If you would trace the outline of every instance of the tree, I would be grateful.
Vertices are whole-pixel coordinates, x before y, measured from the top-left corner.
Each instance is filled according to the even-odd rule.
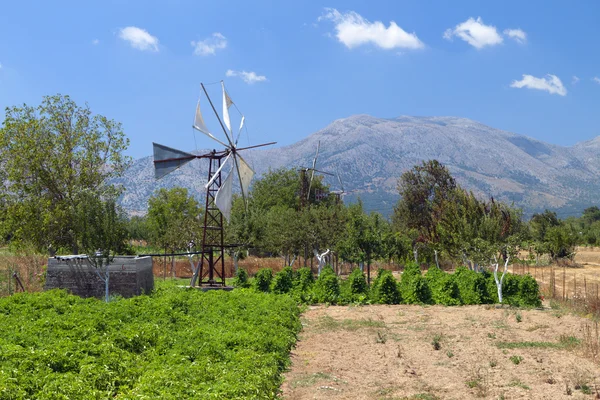
[[[109,285],[110,275],[109,266],[116,254],[124,254],[128,253],[125,243],[127,235],[126,220],[122,212],[118,207],[114,199],[101,199],[87,194],[79,205],[77,212],[77,221],[81,234],[81,249],[87,256],[86,260],[105,284],[105,301],[109,302]]]
[[[458,186],[447,168],[436,160],[430,160],[414,167],[410,170],[402,174],[398,182],[398,191],[401,197],[394,209],[392,220],[396,231],[415,229],[420,233],[417,241],[429,245],[435,245],[438,241],[437,226],[452,193]]]
[[[119,187],[109,183],[112,178],[119,177],[130,163],[130,159],[122,154],[130,143],[122,131],[121,124],[101,115],[93,115],[88,106],[80,107],[68,96],[56,95],[44,97],[40,106],[8,107],[0,133],[0,196],[5,218],[0,220],[1,230],[9,238],[11,244],[18,247],[30,245],[40,251],[51,246],[77,254],[81,247],[83,234],[77,220],[77,210],[83,202],[92,197],[112,202],[120,192]]]
[[[159,247],[172,252],[188,248],[190,242],[200,243],[201,225],[202,210],[198,203],[188,192],[185,188],[176,187],[168,190],[163,188],[157,191],[148,201],[148,212],[147,216],[148,224],[151,233],[150,236],[151,243]],[[175,274],[174,267],[175,257],[172,257],[172,273]]]

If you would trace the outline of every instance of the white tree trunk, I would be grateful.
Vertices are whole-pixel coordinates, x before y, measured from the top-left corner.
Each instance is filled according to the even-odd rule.
[[[193,275],[190,282],[190,286],[194,287],[196,285],[197,277],[198,279],[199,268],[201,261],[201,257],[197,264],[194,263],[192,254],[189,254],[188,256],[190,264],[192,269]]]
[[[413,252],[415,263],[419,264],[418,263],[418,250],[415,246],[415,248],[413,248]]]
[[[497,288],[498,293],[499,303],[503,302],[502,290],[502,286],[503,280],[506,274],[508,269],[508,265],[510,257],[508,254],[504,265],[504,270],[502,274],[500,279],[498,279],[498,272],[499,264],[496,256],[494,256],[495,263],[494,266],[494,277]]]
[[[438,254],[437,250],[434,250],[435,260],[437,268],[440,269],[438,259]]]
[[[289,264],[290,267],[293,267],[293,265],[295,262],[297,258],[297,254],[294,254],[294,255]]]
[[[324,253],[320,254],[318,252],[316,249],[313,249],[314,254],[316,257],[318,261],[318,276],[320,276],[321,271],[326,261],[326,256],[329,254],[330,250],[331,249],[327,249]]]

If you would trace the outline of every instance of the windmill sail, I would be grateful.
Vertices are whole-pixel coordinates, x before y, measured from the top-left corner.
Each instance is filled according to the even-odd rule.
[[[193,127],[198,130],[204,133],[209,134],[211,134],[210,133],[204,122],[201,111],[200,106],[200,100],[198,100]]]
[[[205,186],[205,188],[209,189],[208,188],[214,181],[219,175],[225,166],[231,155],[231,152],[225,159],[217,170],[210,179]]]
[[[229,108],[233,103],[233,102],[225,90],[224,84],[225,83],[221,82],[222,86],[223,98],[223,120],[230,134],[231,132],[232,134],[229,112]]]
[[[233,167],[217,192],[215,199],[215,203],[228,222],[231,214],[232,202],[232,193],[233,171]]]
[[[155,172],[155,178],[158,179],[172,172],[195,158],[195,155],[155,143],[153,143],[154,162]]]
[[[238,158],[238,171],[242,192],[244,196],[247,196],[249,187],[255,173],[242,157],[238,155],[237,160]]]

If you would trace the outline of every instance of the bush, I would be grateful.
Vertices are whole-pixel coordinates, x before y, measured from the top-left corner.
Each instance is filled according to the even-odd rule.
[[[538,282],[530,275],[528,274],[526,275],[522,275],[519,284],[519,306],[524,307],[541,307],[541,301]]]
[[[488,292],[487,281],[490,274],[485,272],[480,273],[470,270],[463,266],[457,268],[454,274],[454,279],[458,287],[461,304],[468,305],[485,304],[493,302]]]
[[[399,304],[401,300],[401,297],[397,282],[390,271],[387,271],[379,277],[379,281],[374,294],[374,300],[379,303],[384,304]]]
[[[312,301],[318,303],[327,303],[336,304],[340,296],[340,289],[338,279],[331,267],[324,267],[320,275],[313,286],[312,291]]]
[[[312,296],[311,291],[312,287],[314,283],[314,277],[310,268],[304,267],[297,270],[298,271],[294,274],[293,281],[292,290],[290,293],[293,298],[298,302],[303,303],[311,303]]]
[[[280,272],[276,274],[273,280],[272,285],[272,292],[274,293],[281,294],[290,292],[293,286],[293,269],[288,266],[283,268]]]
[[[453,275],[445,272],[435,266],[431,266],[425,276],[431,291],[431,299],[435,304],[448,305],[446,306],[460,305],[460,299],[459,290]]]
[[[255,276],[254,281],[254,287],[258,290],[264,292],[268,292],[273,278],[273,274],[271,268],[265,268],[259,270]]]
[[[357,302],[364,303],[367,299],[369,289],[367,283],[365,275],[360,269],[357,268],[352,271],[347,280],[343,282],[342,287],[342,296],[344,301],[349,303],[353,302]]]
[[[426,279],[422,276],[420,268],[416,263],[408,263],[405,267],[399,284],[401,297],[404,303],[409,304],[431,304],[431,292]]]
[[[249,276],[246,270],[239,268],[235,277],[233,281],[233,285],[236,287],[243,288],[248,288],[250,287]]]

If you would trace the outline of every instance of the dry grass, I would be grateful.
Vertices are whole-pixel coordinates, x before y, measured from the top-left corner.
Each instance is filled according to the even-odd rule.
[[[22,290],[14,277],[16,273],[26,292],[42,291],[43,286],[47,261],[46,257],[39,255],[13,255],[4,253],[0,255],[0,296],[5,296]]]

